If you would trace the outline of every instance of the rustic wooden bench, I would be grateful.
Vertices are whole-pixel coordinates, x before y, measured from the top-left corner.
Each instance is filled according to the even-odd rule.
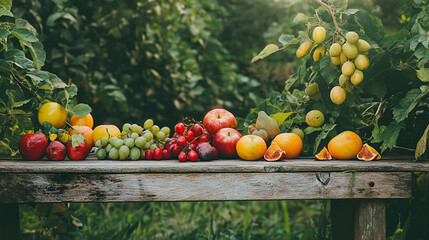
[[[145,201],[214,201],[237,200],[278,200],[301,199],[331,199],[331,218],[333,239],[386,239],[385,199],[411,198],[412,188],[412,172],[417,171],[429,172],[429,161],[413,163],[410,157],[397,156],[385,157],[379,161],[365,162],[352,160],[346,161],[317,161],[307,158],[302,158],[275,162],[257,161],[219,160],[207,162],[191,162],[181,163],[176,160],[148,161],[97,161],[92,154],[87,161],[25,161],[9,157],[0,157],[0,239],[15,239],[19,234],[19,203],[71,202],[122,202]]]

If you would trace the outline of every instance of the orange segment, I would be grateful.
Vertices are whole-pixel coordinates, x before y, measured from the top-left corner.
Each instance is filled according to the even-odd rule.
[[[332,160],[332,156],[331,155],[328,151],[326,147],[324,147],[319,153],[315,155],[315,160]]]
[[[376,159],[381,159],[381,156],[374,148],[367,144],[364,144],[362,148],[358,154],[357,153],[357,157],[359,160],[370,161]]]
[[[270,146],[266,151],[264,155],[264,159],[268,161],[277,161],[286,158],[286,152],[282,150],[278,144],[274,141],[273,140]]]

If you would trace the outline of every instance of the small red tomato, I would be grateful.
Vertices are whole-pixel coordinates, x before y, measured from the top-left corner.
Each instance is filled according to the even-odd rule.
[[[196,152],[192,150],[188,153],[188,156],[189,160],[194,162],[198,160],[198,156],[197,152]]]
[[[186,138],[182,136],[180,136],[177,140],[177,145],[182,146],[186,144]]]
[[[176,124],[174,129],[176,133],[180,133],[179,134],[184,132],[185,131],[185,127],[183,123],[179,122],[181,123],[178,123]]]
[[[152,160],[154,156],[153,152],[150,150],[146,150],[145,154],[145,158],[148,160]]]
[[[153,157],[155,160],[159,160],[163,158],[163,153],[161,148],[155,148],[153,153]]]
[[[182,152],[180,152],[178,159],[180,162],[186,162],[187,161],[187,157],[186,153]]]

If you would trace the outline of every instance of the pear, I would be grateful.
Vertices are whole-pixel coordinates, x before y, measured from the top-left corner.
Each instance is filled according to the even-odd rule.
[[[272,139],[279,134],[280,134],[280,131],[279,126],[276,120],[268,116],[264,111],[260,111],[258,114],[258,118],[255,125],[256,129],[264,129],[268,134],[268,139]]]
[[[252,135],[255,135],[260,137],[264,139],[265,142],[268,142],[269,138],[268,140],[268,134],[266,130],[262,129],[258,129],[254,131],[253,131]]]

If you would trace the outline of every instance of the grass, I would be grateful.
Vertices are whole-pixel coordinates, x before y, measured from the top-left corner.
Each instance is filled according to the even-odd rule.
[[[21,230],[30,239],[104,239],[129,239],[133,240],[142,239],[274,239],[329,239],[328,201],[310,200],[302,200],[298,201],[236,201],[214,202],[166,202],[134,203],[100,203],[80,204],[76,203],[64,205],[68,208],[63,212],[60,207],[51,207],[56,205],[48,204],[38,205],[35,210],[35,206],[27,205],[21,205]],[[40,208],[51,209],[41,213]]]

